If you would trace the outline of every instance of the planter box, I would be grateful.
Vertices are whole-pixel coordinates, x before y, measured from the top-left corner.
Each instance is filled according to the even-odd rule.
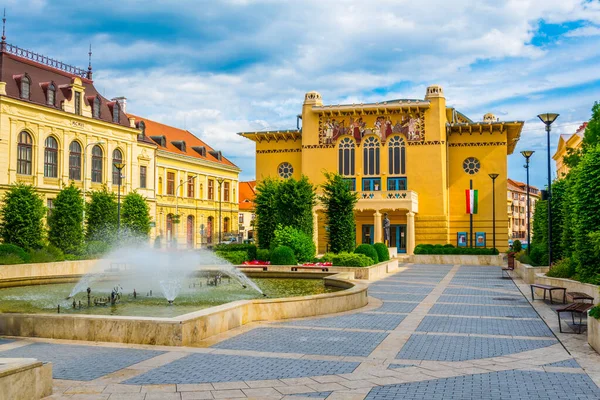
[[[515,259],[515,272],[522,280],[528,284],[536,283],[535,279],[537,274],[544,274],[549,271],[549,266],[539,266],[535,267],[528,264],[522,263]]]
[[[418,264],[435,264],[468,265],[483,265],[500,266],[505,264],[504,257],[503,255],[421,255],[411,255],[411,262]]]
[[[31,358],[0,358],[0,399],[29,399],[36,400],[52,395],[52,363],[44,363]]]
[[[593,317],[588,314],[587,323],[588,324],[587,331],[587,336],[589,345],[598,353],[600,353],[600,321]]]
[[[567,292],[581,292],[589,295],[590,296],[594,297],[594,304],[598,304],[600,300],[599,286],[563,278],[558,278],[548,277],[544,274],[538,273],[535,277],[535,283],[563,287],[567,289]]]

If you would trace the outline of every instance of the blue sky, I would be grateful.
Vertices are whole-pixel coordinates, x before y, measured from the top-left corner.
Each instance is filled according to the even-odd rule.
[[[127,96],[130,112],[189,130],[223,152],[243,169],[242,179],[254,178],[254,144],[236,135],[239,131],[295,128],[295,115],[300,112],[305,91],[318,90],[326,103],[382,101],[397,98],[423,98],[427,85],[442,84],[448,103],[476,121],[489,111],[503,120],[524,120],[526,124],[514,155],[509,157],[509,177],[525,181],[521,149],[535,150],[531,168],[531,183],[542,187],[546,179],[546,142],[544,128],[535,115],[544,112],[560,112],[552,133],[553,154],[560,133],[571,133],[590,116],[591,107],[600,97],[600,0],[422,0],[418,2],[407,0],[270,0],[176,1],[122,0],[115,2],[8,0],[3,3],[7,10],[7,42],[86,68],[88,45],[92,42],[95,85],[106,97]]]

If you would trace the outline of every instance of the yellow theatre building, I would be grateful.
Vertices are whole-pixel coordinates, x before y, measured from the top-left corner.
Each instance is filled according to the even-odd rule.
[[[466,190],[471,187],[478,191],[478,213],[473,216],[473,246],[493,247],[493,184],[489,174],[499,174],[495,181],[495,226],[496,246],[500,251],[508,248],[508,223],[506,203],[507,183],[507,156],[513,152],[523,126],[521,121],[504,122],[487,113],[481,122],[473,121],[452,107],[447,107],[442,87],[434,85],[427,88],[424,99],[404,99],[361,104],[325,105],[319,93],[313,91],[306,94],[297,128],[293,130],[239,133],[256,143],[256,177],[258,181],[267,177],[298,178],[305,174],[316,185],[324,183],[324,171],[337,172],[347,178],[359,197],[355,210],[357,243],[383,242],[382,219],[386,212],[391,223],[390,247],[396,247],[398,252],[412,254],[416,244],[458,244],[458,238],[469,232],[469,216],[466,212]],[[325,219],[320,207],[315,207],[315,238],[320,253],[327,250]]]

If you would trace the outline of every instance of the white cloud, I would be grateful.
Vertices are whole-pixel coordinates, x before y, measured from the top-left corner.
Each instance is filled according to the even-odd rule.
[[[565,36],[570,37],[581,37],[596,36],[600,36],[600,27],[592,26],[585,26],[573,30],[568,32]]]

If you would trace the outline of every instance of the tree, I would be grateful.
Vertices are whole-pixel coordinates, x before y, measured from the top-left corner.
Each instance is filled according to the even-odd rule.
[[[548,261],[548,251],[547,242],[548,238],[547,211],[548,204],[547,200],[538,200],[536,204],[533,217],[532,228],[532,238],[530,252],[530,256],[536,265],[547,265]]]
[[[335,253],[346,252],[353,252],[355,245],[356,226],[354,215],[354,207],[358,199],[357,194],[352,191],[347,181],[341,175],[334,173],[325,173],[326,181],[322,186],[323,194],[319,199],[325,209],[326,224],[328,227],[327,237],[330,251]]]
[[[600,142],[600,102],[595,102],[592,108],[592,116],[585,130],[583,139],[582,147],[584,155],[588,150],[593,150]]]
[[[86,220],[87,224],[86,237],[87,241],[104,241],[112,244],[116,240],[117,220],[117,203],[115,194],[107,190],[106,186],[103,186],[101,190],[90,192],[90,200],[86,207]]]
[[[312,238],[313,234],[313,209],[316,203],[315,187],[311,184],[305,175],[299,181],[292,178],[280,181],[277,192],[276,202],[278,221],[282,226],[291,226],[303,232]]]
[[[149,213],[149,207],[144,197],[141,195],[134,191],[126,195],[124,198],[121,211],[121,225],[127,233],[130,236],[137,240],[147,241],[150,230],[150,225],[151,219]]]
[[[276,201],[279,182],[271,178],[266,178],[259,183],[256,187],[255,206],[255,225],[257,233],[258,245],[262,249],[269,249],[276,229],[278,224],[277,203]]]
[[[58,194],[54,202],[54,207],[49,214],[48,219],[49,230],[48,235],[49,242],[60,249],[65,253],[74,254],[78,253],[82,250],[84,237],[82,222],[83,220],[83,200],[81,191],[72,183],[68,186],[63,188]]]
[[[3,203],[0,211],[3,219],[0,223],[0,235],[4,243],[16,245],[26,249],[37,249],[43,247],[44,228],[43,221],[46,209],[42,198],[38,193],[33,186],[18,183],[10,187],[3,197]]]

